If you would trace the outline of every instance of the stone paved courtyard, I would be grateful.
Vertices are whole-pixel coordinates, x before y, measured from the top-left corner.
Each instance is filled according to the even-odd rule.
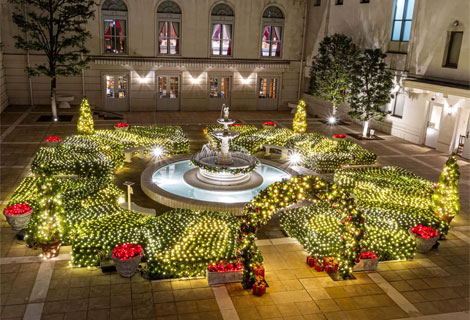
[[[316,272],[305,264],[306,253],[299,244],[283,235],[276,217],[261,231],[258,243],[265,259],[266,275],[269,287],[264,297],[256,297],[238,284],[210,288],[205,279],[161,281],[147,281],[137,274],[131,280],[122,278],[117,274],[105,274],[98,269],[71,268],[68,263],[70,247],[62,247],[58,261],[43,261],[38,257],[39,251],[26,248],[23,242],[18,241],[2,216],[0,265],[1,269],[1,319],[239,319],[394,319],[416,317],[424,319],[469,319],[470,289],[469,268],[470,220],[470,163],[459,158],[460,172],[461,214],[454,219],[447,240],[440,241],[439,248],[426,254],[417,254],[414,261],[388,262],[380,263],[378,273],[356,272],[356,280],[334,281],[324,273]],[[10,107],[0,115],[1,149],[1,163],[0,199],[3,208],[20,180],[29,174],[29,165],[34,154],[49,135],[67,136],[76,133],[77,108],[61,113],[74,115],[72,122],[52,123],[36,122],[38,116],[49,113],[49,106],[39,107]],[[398,165],[432,181],[436,181],[448,156],[434,150],[379,133],[383,141],[353,141],[378,154],[378,163],[382,165]],[[202,131],[205,124],[213,123],[219,112],[168,113],[133,113],[125,114],[125,120],[131,124],[181,125],[189,138],[191,152],[197,151],[206,141]],[[159,214],[169,209],[147,198],[139,188],[140,174],[149,160],[134,159],[132,164],[128,164],[117,173],[116,182],[124,191],[123,181],[132,181],[137,183],[133,200],[142,207],[155,208]],[[285,112],[234,112],[232,117],[245,123],[261,126],[262,122],[269,120],[277,122],[280,126],[291,127],[292,114]],[[354,124],[332,128],[313,118],[308,118],[308,131],[327,134],[360,132],[361,128]],[[111,129],[115,121],[95,120],[95,127],[99,129]]]

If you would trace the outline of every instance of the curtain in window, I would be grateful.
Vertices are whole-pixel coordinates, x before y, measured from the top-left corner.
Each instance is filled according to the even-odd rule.
[[[230,25],[223,25],[223,40],[224,38],[223,44],[222,55],[231,55],[231,47],[232,35],[231,37],[232,30],[232,26]]]
[[[179,52],[179,23],[177,22],[170,22],[170,36],[170,54],[178,54]]]
[[[276,46],[275,50],[272,55],[273,56],[280,56],[280,49],[281,31],[282,27],[272,27],[272,34],[271,45],[274,46],[274,45]]]
[[[220,55],[220,48],[221,42],[220,38],[221,38],[222,25],[220,24],[213,24],[212,35],[212,54],[215,55]]]
[[[167,52],[166,36],[167,34],[167,22],[160,22],[159,33],[158,41],[159,45],[159,52],[162,54],[166,54]]]

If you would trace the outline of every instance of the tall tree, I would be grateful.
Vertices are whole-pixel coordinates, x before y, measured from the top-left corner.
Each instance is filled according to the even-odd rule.
[[[435,214],[450,223],[451,220],[460,213],[459,193],[458,184],[460,175],[459,166],[455,155],[451,155],[444,166],[436,189],[433,194],[431,207]]]
[[[390,102],[390,93],[393,86],[392,75],[386,67],[385,60],[386,56],[381,49],[367,49],[359,55],[353,69],[350,85],[350,96],[349,100],[352,110],[348,113],[351,117],[364,122],[362,137],[369,137],[369,123],[372,119],[383,121],[385,117],[389,112],[384,109],[384,105]]]
[[[352,71],[355,62],[359,51],[357,46],[352,39],[342,34],[335,34],[331,36],[327,36],[321,41],[318,54],[314,57],[310,74],[310,93],[328,102],[333,104],[333,110],[332,115],[336,117],[337,108],[344,103],[348,96],[348,87],[351,79]]]
[[[58,121],[56,102],[56,77],[61,76],[71,76],[80,74],[82,68],[86,66],[91,59],[83,56],[89,52],[85,46],[85,41],[91,37],[91,33],[85,30],[84,26],[88,20],[94,17],[94,8],[96,4],[94,0],[8,0],[16,6],[16,10],[13,14],[13,21],[24,34],[15,36],[17,48],[29,51],[41,52],[46,55],[47,61],[25,69],[30,76],[47,75],[51,81],[51,106],[53,119]]]

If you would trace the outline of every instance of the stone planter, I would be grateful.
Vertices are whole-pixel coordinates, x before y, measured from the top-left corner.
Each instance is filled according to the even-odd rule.
[[[417,247],[416,251],[420,253],[425,253],[431,250],[432,248],[436,243],[439,237],[440,236],[432,237],[434,238],[425,239],[417,235],[410,231],[409,230],[410,236],[414,237]]]
[[[378,258],[374,259],[360,259],[359,263],[358,263],[353,267],[353,271],[376,271],[378,266],[378,262],[379,262]]]
[[[129,127],[129,126],[124,127],[120,127],[114,126],[114,129],[117,131],[128,131]]]
[[[45,243],[41,243],[39,244],[43,252],[44,257],[47,259],[53,258],[58,256],[61,245],[61,241],[62,240],[58,239],[57,240],[53,240],[49,242]]]
[[[20,231],[24,229],[28,223],[32,215],[32,210],[28,212],[20,215],[15,215],[13,216],[9,215],[5,215],[7,221],[10,225],[13,231]]]
[[[60,141],[52,141],[44,143],[46,144],[46,146],[50,147],[54,147],[58,145],[59,145]]]
[[[223,284],[230,283],[237,283],[242,281],[243,271],[243,270],[236,271],[218,272],[211,272],[207,269],[207,277],[209,285]]]
[[[263,129],[273,129],[277,127],[277,125],[264,125],[263,123]]]
[[[113,262],[114,261],[116,269],[120,274],[123,277],[128,278],[132,277],[135,273],[141,261],[141,257],[139,256],[135,256],[134,258],[126,260],[123,261],[118,258],[116,258],[112,257]]]

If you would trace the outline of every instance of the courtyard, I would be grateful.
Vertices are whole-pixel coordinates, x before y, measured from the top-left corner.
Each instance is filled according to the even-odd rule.
[[[307,252],[297,240],[287,236],[280,224],[278,213],[258,231],[256,243],[262,254],[268,288],[263,296],[257,297],[238,283],[210,286],[204,277],[179,279],[147,280],[138,272],[130,279],[121,277],[117,272],[103,273],[100,267],[80,268],[70,265],[72,246],[62,246],[58,257],[48,260],[39,256],[42,251],[29,248],[17,238],[2,214],[1,251],[1,319],[342,319],[397,319],[413,317],[417,319],[468,319],[469,302],[470,180],[470,163],[458,157],[460,169],[460,214],[453,219],[448,233],[437,248],[423,254],[417,253],[409,261],[382,261],[375,272],[353,272],[354,279],[335,281],[324,272],[319,272],[305,264]],[[10,106],[1,115],[1,192],[2,210],[6,206],[21,180],[31,175],[31,164],[35,154],[49,136],[66,137],[77,133],[78,108],[62,111],[60,115],[72,115],[71,122],[37,122],[38,117],[49,112],[50,107]],[[355,140],[350,134],[361,133],[361,127],[351,122],[346,125],[330,126],[323,123],[322,119],[309,116],[306,121],[308,133],[316,132],[330,137],[334,134],[346,134],[349,140],[376,154],[379,166],[399,166],[436,184],[448,156],[438,151],[378,132],[382,140]],[[121,121],[134,126],[180,126],[189,141],[189,155],[198,152],[208,139],[202,130],[208,125],[215,124],[220,112],[128,112]],[[135,182],[132,201],[141,207],[155,209],[157,216],[171,209],[148,198],[140,187],[140,174],[152,158],[148,156],[141,159],[136,157],[115,172],[114,184],[125,193],[124,181]],[[293,115],[287,112],[256,112],[232,111],[229,116],[239,123],[260,128],[265,121],[276,122],[278,129],[291,128]],[[112,129],[117,120],[94,119],[94,129]],[[288,163],[274,154],[265,159],[278,163],[279,167],[289,167]],[[323,173],[318,175],[327,181],[333,182],[333,173]],[[255,152],[258,159],[265,160],[264,152]],[[317,174],[306,169],[298,169],[303,174]]]

